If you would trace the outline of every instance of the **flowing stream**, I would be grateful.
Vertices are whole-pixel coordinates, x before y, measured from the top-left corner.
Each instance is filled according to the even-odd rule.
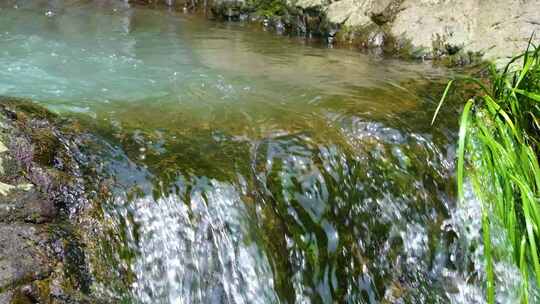
[[[102,201],[103,229],[101,254],[108,267],[106,272],[95,267],[93,292],[128,303],[476,303],[484,302],[484,276],[478,202],[470,197],[465,205],[456,206],[454,166],[458,108],[451,105],[444,107],[434,127],[429,123],[450,71],[425,63],[408,63],[306,43],[304,39],[281,36],[240,23],[218,23],[164,8],[152,9],[130,5],[122,1],[52,0],[8,0],[0,2],[0,95],[28,97],[65,117],[77,119],[101,144],[82,148],[96,155],[95,170],[110,179],[113,195]],[[519,272],[501,261],[495,270],[505,278],[496,295],[504,302],[516,298]]]

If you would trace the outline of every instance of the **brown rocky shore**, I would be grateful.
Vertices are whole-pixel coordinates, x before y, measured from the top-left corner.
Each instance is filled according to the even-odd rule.
[[[406,59],[437,59],[448,65],[461,65],[484,60],[503,60],[524,51],[530,39],[537,44],[540,40],[539,36],[533,34],[540,32],[540,1],[536,0],[401,0],[255,0],[136,0],[138,4],[168,5],[187,11],[201,9],[211,18],[223,20],[257,23],[268,29],[272,29],[281,34],[285,33],[310,37],[318,37],[333,46],[355,48]]]

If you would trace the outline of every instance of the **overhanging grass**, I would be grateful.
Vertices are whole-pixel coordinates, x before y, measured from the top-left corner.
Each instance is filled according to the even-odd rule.
[[[529,44],[528,49],[522,54],[512,59],[501,71],[494,66],[490,67],[487,85],[475,78],[464,78],[460,80],[475,84],[478,88],[477,96],[467,101],[463,110],[459,130],[457,175],[458,185],[458,201],[463,200],[464,177],[466,173],[473,185],[473,191],[483,204],[482,223],[487,281],[486,286],[488,303],[495,303],[495,275],[493,269],[493,250],[491,243],[490,225],[494,222],[501,223],[505,230],[511,243],[510,250],[515,263],[520,270],[523,277],[522,292],[522,302],[529,303],[529,288],[540,288],[540,254],[538,248],[540,240],[540,167],[538,161],[540,149],[539,141],[540,129],[540,48]],[[448,93],[450,82],[433,117],[435,118]],[[535,286],[528,286],[531,276],[536,281]],[[490,214],[498,217],[491,219]]]

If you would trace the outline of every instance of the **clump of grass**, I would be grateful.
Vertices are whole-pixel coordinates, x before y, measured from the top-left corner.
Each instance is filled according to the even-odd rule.
[[[538,249],[540,238],[540,168],[538,160],[540,149],[540,48],[529,43],[527,50],[522,54],[512,59],[504,68],[499,70],[494,66],[489,67],[489,75],[486,83],[474,78],[464,78],[460,80],[474,83],[478,89],[478,95],[467,101],[462,112],[459,132],[457,177],[458,183],[458,200],[463,200],[464,177],[466,173],[472,183],[475,194],[483,202],[482,223],[487,280],[486,290],[488,303],[495,303],[495,275],[493,269],[493,252],[491,244],[490,224],[500,223],[506,231],[511,244],[510,252],[523,277],[521,294],[522,302],[529,303],[529,288],[540,288],[540,253]],[[450,88],[450,82],[436,111],[435,118]],[[536,282],[536,286],[529,286],[530,277]]]

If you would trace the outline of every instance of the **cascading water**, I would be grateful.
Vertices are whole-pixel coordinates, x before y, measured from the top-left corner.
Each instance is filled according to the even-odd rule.
[[[277,298],[273,290],[271,269],[265,256],[254,242],[249,242],[249,225],[245,223],[246,212],[239,195],[233,187],[214,180],[198,179],[193,183],[195,188],[188,195],[191,201],[185,202],[180,198],[186,195],[174,194],[154,200],[150,197],[138,199],[133,204],[133,222],[139,226],[139,240],[135,245],[140,257],[132,266],[137,279],[133,286],[135,295],[142,303],[155,303],[158,299],[167,303],[267,303],[276,302]]]
[[[0,82],[0,94],[32,98],[66,117],[77,119],[92,134],[83,148],[92,157],[88,165],[100,175],[112,195],[101,202],[103,233],[99,235],[98,265],[94,265],[94,293],[131,303],[472,303],[483,302],[483,273],[477,202],[471,196],[465,205],[456,205],[453,182],[457,111],[446,108],[434,128],[430,126],[432,111],[443,85],[440,81],[450,72],[419,63],[406,63],[372,58],[353,52],[301,45],[286,38],[246,29],[240,24],[211,23],[172,11],[130,6],[122,1],[11,1],[0,3]],[[501,261],[495,268],[500,277],[515,278],[497,286],[500,302],[512,301],[520,277],[511,264]]]

